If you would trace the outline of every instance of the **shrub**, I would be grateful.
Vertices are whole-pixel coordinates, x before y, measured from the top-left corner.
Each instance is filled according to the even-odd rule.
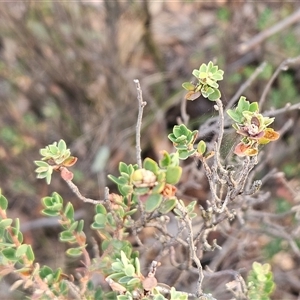
[[[143,100],[139,81],[135,81],[138,93],[139,112],[137,124],[136,164],[119,163],[119,176],[109,175],[109,179],[117,185],[119,193],[110,193],[107,187],[104,199],[96,200],[84,197],[73,182],[73,173],[68,169],[78,161],[71,153],[64,140],[51,144],[40,150],[41,160],[35,160],[37,177],[51,184],[51,177],[58,173],[76,195],[83,201],[94,205],[94,216],[91,228],[101,240],[93,244],[96,251],[93,256],[87,251],[87,239],[84,230],[84,221],[76,219],[73,205],[69,202],[65,203],[61,196],[56,192],[49,196],[42,198],[42,214],[51,217],[58,217],[61,229],[59,240],[70,245],[66,252],[68,256],[82,259],[75,278],[70,274],[64,274],[61,268],[54,270],[47,266],[41,266],[37,263],[31,246],[23,242],[19,219],[11,219],[6,214],[8,200],[0,194],[1,277],[13,273],[18,277],[10,288],[15,289],[22,287],[31,299],[116,299],[121,300],[138,299],[171,300],[192,298],[203,299],[214,299],[214,291],[209,291],[204,280],[208,277],[217,277],[227,275],[234,276],[235,280],[227,285],[227,289],[233,293],[237,299],[268,299],[275,287],[269,263],[262,265],[255,261],[245,283],[239,270],[217,270],[204,269],[202,260],[204,252],[222,248],[217,239],[209,240],[209,235],[225,226],[234,228],[237,222],[243,224],[255,216],[255,205],[266,200],[266,194],[260,192],[262,180],[254,180],[251,171],[260,163],[259,159],[264,145],[279,138],[279,133],[270,127],[274,119],[259,112],[259,103],[247,101],[245,97],[241,96],[235,108],[228,108],[225,115],[218,82],[223,79],[223,71],[210,62],[193,71],[197,83],[184,82],[183,86],[188,92],[185,99],[195,101],[201,96],[214,102],[214,107],[218,114],[218,134],[216,139],[211,141],[198,140],[198,130],[191,130],[183,123],[175,126],[168,136],[176,151],[170,153],[164,150],[158,162],[148,157],[141,159],[140,132],[143,110],[146,104]],[[197,275],[197,283],[193,291],[182,291],[158,282],[157,275],[162,267],[160,261],[154,260],[146,265],[148,272],[142,272],[142,258],[129,237],[134,236],[136,244],[143,245],[138,235],[147,227],[153,227],[161,233],[158,239],[163,248],[163,252],[170,252],[170,262],[176,267]],[[180,183],[184,165],[182,161],[192,158],[201,162],[201,170],[206,176],[210,190],[210,197],[205,206],[199,204],[195,201],[187,202],[180,198],[176,185]],[[226,164],[221,154],[225,129],[230,119],[239,139],[234,148],[232,164]],[[186,250],[186,257],[183,265],[177,264],[174,248]],[[177,224],[177,232],[172,234],[167,225],[175,220]],[[104,277],[107,284],[101,281]],[[290,238],[291,245],[295,242]]]

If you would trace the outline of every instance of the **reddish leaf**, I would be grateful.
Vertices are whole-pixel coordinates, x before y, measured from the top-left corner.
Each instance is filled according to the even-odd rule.
[[[69,181],[73,179],[73,173],[71,172],[66,168],[61,168],[61,176],[65,181]]]
[[[234,153],[239,156],[252,156],[257,155],[258,151],[257,149],[253,148],[252,149],[250,145],[246,145],[243,143],[239,143],[235,148]]]
[[[64,166],[69,167],[74,165],[77,161],[77,157],[71,156],[70,157],[66,159],[63,163]]]

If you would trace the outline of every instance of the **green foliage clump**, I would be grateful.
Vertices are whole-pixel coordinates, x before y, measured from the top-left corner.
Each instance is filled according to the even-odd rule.
[[[48,185],[55,170],[80,199],[95,205],[93,221],[90,227],[100,239],[95,246],[99,253],[92,259],[87,250],[87,240],[84,230],[84,220],[76,220],[73,206],[69,201],[66,205],[63,199],[56,191],[50,196],[42,198],[42,214],[49,217],[57,217],[62,229],[58,239],[69,246],[65,254],[74,258],[82,259],[83,265],[81,269],[79,282],[74,282],[73,277],[62,273],[62,268],[54,269],[34,263],[35,257],[30,245],[24,244],[18,218],[14,221],[6,217],[7,201],[0,193],[0,237],[1,265],[10,267],[9,272],[14,272],[20,275],[20,279],[16,285],[32,289],[32,296],[42,299],[53,299],[58,296],[65,300],[71,297],[90,300],[95,299],[140,300],[187,300],[190,295],[199,299],[214,299],[211,294],[205,294],[202,289],[203,269],[198,255],[196,243],[201,241],[202,251],[212,251],[216,248],[221,248],[215,240],[210,244],[206,237],[224,220],[232,221],[236,215],[236,211],[228,206],[241,196],[253,195],[261,185],[254,181],[252,189],[246,191],[246,181],[250,172],[257,163],[258,145],[265,144],[278,138],[279,134],[268,126],[275,120],[259,113],[258,102],[248,102],[242,95],[236,108],[227,110],[227,114],[234,122],[233,127],[242,138],[233,152],[240,156],[245,156],[242,168],[237,168],[237,174],[224,166],[220,158],[220,151],[223,135],[223,127],[213,147],[206,155],[209,145],[203,140],[198,141],[198,130],[189,130],[185,124],[175,125],[168,137],[176,150],[171,153],[164,151],[158,162],[148,157],[142,160],[137,150],[137,164],[119,163],[119,176],[108,175],[109,179],[118,186],[118,193],[106,193],[104,200],[95,200],[84,197],[72,180],[74,174],[67,169],[76,163],[77,158],[72,155],[64,140],[51,144],[40,150],[41,160],[35,161],[37,178],[45,179]],[[131,232],[141,244],[138,237],[139,231],[148,226],[159,228],[163,234],[162,243],[167,249],[177,242],[189,250],[189,265],[196,264],[199,278],[197,289],[194,294],[178,291],[173,287],[162,288],[155,276],[160,263],[154,260],[147,275],[142,274],[140,253],[134,249],[132,244],[127,238]],[[183,170],[179,162],[188,158],[201,160],[211,191],[211,199],[207,201],[207,208],[199,207],[200,214],[197,210],[197,201],[191,201],[187,204],[182,199],[178,198],[176,185],[180,182]],[[185,99],[194,100],[201,95],[216,103],[215,108],[219,113],[219,124],[223,126],[224,115],[218,81],[222,80],[224,72],[211,62],[194,70],[193,74],[198,80],[198,84],[184,83],[183,87],[189,91]],[[248,294],[250,299],[259,294],[267,300],[274,288],[272,273],[268,265],[255,264],[247,279],[248,285]],[[180,226],[179,232],[175,237],[166,231],[171,213]],[[93,275],[100,273],[105,279],[111,290],[107,291],[103,286],[94,285]],[[193,222],[198,216],[202,223],[199,233],[194,233]],[[213,157],[212,163],[207,161]],[[184,232],[184,238],[179,237]]]
[[[257,262],[253,262],[252,269],[249,273],[247,278],[248,288],[248,296],[250,300],[254,300],[258,299],[263,300],[270,300],[270,296],[274,290],[275,288],[275,284],[273,278],[273,273],[272,273],[270,264],[261,264]]]
[[[201,94],[205,98],[207,98],[212,101],[214,101],[220,98],[221,94],[218,88],[219,84],[216,82],[223,79],[224,70],[219,70],[218,66],[215,66],[211,61],[207,64],[202,64],[199,69],[195,69],[192,73],[196,78],[199,81],[195,84],[188,82],[182,84],[183,88],[189,91],[185,97],[189,100],[196,100]]]

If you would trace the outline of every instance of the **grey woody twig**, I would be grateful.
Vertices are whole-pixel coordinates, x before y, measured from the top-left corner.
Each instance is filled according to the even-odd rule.
[[[273,74],[266,86],[259,101],[260,107],[262,107],[266,99],[266,97],[271,88],[272,85],[274,81],[278,76],[281,71],[285,71],[288,70],[289,67],[293,65],[298,64],[300,63],[300,56],[296,56],[298,57],[290,58],[289,58],[285,60],[281,63]]]
[[[232,107],[236,102],[245,90],[249,87],[250,87],[253,82],[257,77],[258,75],[262,73],[265,68],[267,64],[266,62],[262,62],[251,75],[240,87],[234,95],[230,100],[226,106],[227,109]]]
[[[73,192],[74,192],[77,197],[84,202],[94,204],[94,205],[99,204],[103,204],[107,202],[107,198],[104,200],[96,200],[88,198],[87,198],[81,194],[77,186],[70,180],[65,180],[65,181]],[[106,187],[106,195],[107,193],[108,187],[107,189]]]
[[[177,207],[182,213],[184,217],[182,220],[186,225],[188,233],[188,242],[189,246],[190,256],[195,263],[197,267],[198,271],[198,277],[196,294],[198,298],[199,297],[203,295],[202,285],[204,277],[203,270],[203,268],[200,260],[197,255],[196,251],[197,249],[194,243],[194,238],[192,222],[191,218],[188,215],[186,208],[181,205],[177,202]]]
[[[141,141],[140,143],[141,135],[141,126],[142,122],[143,110],[145,106],[147,103],[143,101],[142,92],[142,88],[141,90],[140,84],[138,79],[135,79],[134,82],[136,86],[137,92],[137,98],[139,105],[138,115],[136,127],[136,149],[137,163],[140,169],[142,166],[141,151]]]
[[[281,31],[287,27],[300,20],[300,9],[298,9],[292,14],[284,19],[273,26],[261,32],[245,43],[239,45],[238,49],[238,53],[240,54],[244,54],[251,49],[252,49],[263,42],[265,40],[271,36]]]

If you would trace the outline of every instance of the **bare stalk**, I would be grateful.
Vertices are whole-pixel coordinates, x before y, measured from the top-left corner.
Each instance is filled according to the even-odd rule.
[[[203,279],[204,279],[203,268],[199,258],[198,257],[196,251],[197,251],[197,247],[196,246],[195,247],[193,230],[192,221],[184,207],[178,203],[177,204],[177,208],[181,211],[184,216],[182,220],[186,225],[188,233],[188,237],[187,239],[189,247],[190,255],[191,258],[195,263],[197,267],[198,271],[197,291],[196,292],[197,297],[199,297],[203,295],[202,287]]]
[[[300,20],[300,9],[298,9],[292,14],[279,22],[273,26],[261,32],[245,43],[239,45],[238,49],[238,53],[240,54],[244,54],[251,49],[252,49],[260,44],[265,40],[271,36],[281,31],[287,27]]]
[[[262,62],[251,75],[240,87],[234,95],[230,100],[226,106],[226,108],[231,108],[236,102],[242,94],[248,87],[252,85],[253,82],[262,71],[263,71],[267,64],[265,63],[267,62]]]
[[[140,84],[138,79],[134,79],[134,82],[136,86],[137,92],[137,98],[139,105],[138,115],[136,127],[136,149],[137,163],[140,169],[142,166],[141,151],[142,153],[141,146],[141,141],[140,143],[141,135],[141,126],[142,122],[143,110],[145,106],[147,103],[143,101],[142,92],[142,88],[141,90]]]
[[[65,180],[65,181],[73,192],[75,193],[78,198],[84,202],[91,203],[95,205],[99,204],[103,204],[107,202],[107,197],[106,197],[108,193],[107,194],[108,188],[106,188],[105,193],[105,199],[103,200],[96,200],[84,197],[80,192],[77,186],[70,180]]]
[[[266,99],[266,97],[274,81],[278,76],[281,71],[286,71],[292,65],[299,64],[300,62],[300,56],[296,56],[298,57],[290,58],[289,58],[283,61],[278,67],[270,79],[265,88],[259,101],[260,107],[262,107]]]

